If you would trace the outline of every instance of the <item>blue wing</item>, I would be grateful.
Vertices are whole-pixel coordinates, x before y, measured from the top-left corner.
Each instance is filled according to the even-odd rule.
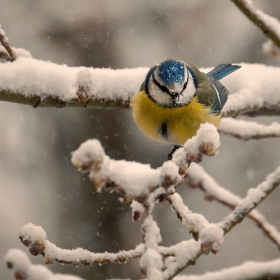
[[[217,66],[212,70],[206,74],[206,75],[212,84],[216,89],[217,91],[215,96],[215,100],[211,108],[213,113],[218,114],[220,113],[223,107],[227,101],[229,92],[228,91],[219,81],[221,79],[235,71],[242,67],[241,66],[229,64],[221,64]]]
[[[212,70],[205,75],[212,77],[217,80],[219,80],[230,74],[235,71],[242,67],[241,66],[229,64],[221,64],[217,66]]]

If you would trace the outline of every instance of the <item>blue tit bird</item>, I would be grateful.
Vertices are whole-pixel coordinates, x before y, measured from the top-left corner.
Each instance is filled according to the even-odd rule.
[[[190,138],[195,135],[201,123],[211,123],[217,127],[220,122],[221,111],[227,100],[229,91],[218,81],[241,67],[241,66],[229,64],[221,64],[206,74],[202,72],[193,64],[182,61],[170,59],[152,67],[148,72],[139,92],[133,96],[130,103],[134,119],[139,128],[147,135],[158,141],[175,144],[168,158],[172,158],[172,153]]]

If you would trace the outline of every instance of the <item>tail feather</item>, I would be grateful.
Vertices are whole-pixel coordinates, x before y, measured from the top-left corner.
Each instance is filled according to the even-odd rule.
[[[214,69],[207,73],[207,75],[212,77],[217,80],[219,80],[230,74],[235,71],[242,67],[241,66],[229,64],[221,64],[217,66]]]

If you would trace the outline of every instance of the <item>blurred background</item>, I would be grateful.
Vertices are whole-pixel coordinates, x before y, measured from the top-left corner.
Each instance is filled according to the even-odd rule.
[[[131,249],[141,242],[140,223],[132,223],[129,205],[119,203],[117,194],[97,193],[86,177],[77,172],[70,162],[71,153],[84,141],[90,138],[97,138],[102,142],[107,154],[113,158],[139,161],[157,167],[162,164],[171,147],[150,141],[136,128],[129,110],[120,110],[32,108],[28,106],[1,102],[0,107],[0,223],[0,260],[9,248],[19,248],[28,252],[18,239],[19,231],[24,224],[31,222],[44,228],[50,241],[63,248],[81,247],[96,252],[116,252],[121,249]],[[11,45],[29,50],[34,58],[72,66],[124,68],[149,67],[168,58],[174,58],[192,62],[200,67],[212,67],[221,63],[234,62],[263,63],[269,65],[279,65],[279,59],[264,57],[260,48],[266,38],[230,1],[224,0],[188,0],[120,1],[76,0],[41,0],[0,0],[0,23],[10,40]],[[224,187],[243,197],[250,187],[254,187],[280,164],[279,153],[280,143],[279,139],[244,142],[222,135],[220,152],[215,158],[204,158],[202,166]],[[240,264],[246,260],[263,261],[279,257],[279,252],[251,221],[246,220],[227,235],[219,254],[200,258],[195,266],[188,268],[187,273],[198,274]],[[55,264],[48,267],[54,272],[71,273],[87,279],[124,278],[140,279],[138,261],[134,260],[127,264],[85,267],[79,268]],[[156,207],[156,218],[160,226],[163,239],[162,245],[172,245],[182,240],[191,238],[167,204],[163,203]],[[211,222],[218,222],[229,213],[228,209],[214,202],[210,203],[203,200],[203,194],[184,185],[177,189],[191,210],[203,214]],[[279,190],[277,190],[257,208],[280,229],[279,210]],[[280,1],[253,1],[259,8],[280,19]],[[3,261],[0,261],[0,279],[12,279]],[[276,117],[253,119],[267,124],[280,119]],[[34,263],[43,263],[43,257],[30,257]]]

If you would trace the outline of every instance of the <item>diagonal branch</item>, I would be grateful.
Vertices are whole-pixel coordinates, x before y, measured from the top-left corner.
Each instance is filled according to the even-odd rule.
[[[260,184],[254,189],[253,188],[249,189],[246,197],[240,201],[232,213],[225,217],[223,221],[218,224],[223,230],[225,234],[229,232],[234,226],[242,221],[246,216],[252,210],[261,202],[272,192],[279,186],[280,182],[280,166],[274,172],[267,176],[266,181]]]
[[[10,59],[8,60],[12,61],[16,60],[17,57],[15,53],[11,47],[10,47],[8,38],[5,35],[5,31],[1,28],[1,24],[0,27],[0,42],[7,51],[10,56]]]
[[[192,188],[198,188],[205,193],[205,199],[209,201],[215,200],[220,203],[228,207],[233,210],[235,209],[238,203],[240,203],[241,199],[240,197],[232,193],[221,186],[209,175],[206,173],[202,167],[196,164],[193,164],[186,174],[187,184],[189,186]],[[280,251],[280,234],[276,227],[269,223],[265,217],[258,210],[254,209],[248,214],[248,218],[255,222],[257,225],[263,232],[278,248]]]
[[[255,189],[250,189],[246,197],[240,201],[234,210],[226,217],[221,222],[216,224],[223,230],[224,234],[226,234],[246,217],[249,213],[274,190],[279,186],[280,182],[280,166],[274,172],[267,176],[266,180],[262,183],[258,185]],[[202,251],[200,247],[194,254],[193,259],[185,259],[184,262],[173,263],[172,267],[168,268],[164,271],[164,279],[171,279],[182,271],[187,267],[193,263],[192,260],[195,261],[202,255]]]
[[[265,35],[269,38],[280,48],[280,22],[275,18],[266,14],[260,10],[257,9],[253,4],[251,0],[231,0],[246,16],[249,19],[260,29],[262,30]]]

